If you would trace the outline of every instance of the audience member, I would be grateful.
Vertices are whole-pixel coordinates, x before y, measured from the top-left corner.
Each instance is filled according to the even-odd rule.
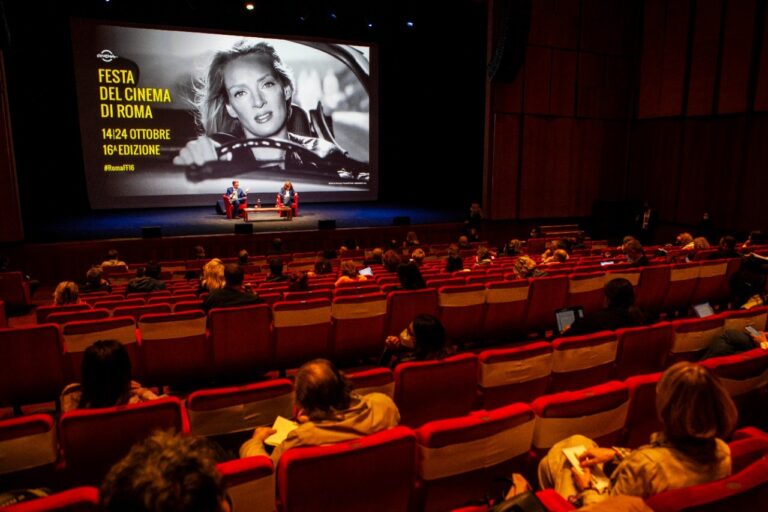
[[[365,266],[378,265],[383,265],[383,256],[384,252],[382,248],[376,246],[371,252],[370,257],[365,259],[363,263]]]
[[[406,233],[406,237],[402,245],[403,249],[407,249],[411,251],[417,247],[419,247],[420,243],[416,234],[413,230]]]
[[[714,225],[710,214],[708,211],[704,211],[695,231],[697,237],[702,237],[708,239],[714,239],[715,234]]]
[[[244,274],[243,268],[239,265],[235,263],[231,263],[224,266],[224,277],[226,285],[222,288],[211,291],[207,297],[203,301],[202,308],[207,312],[215,308],[231,307],[263,303],[263,301],[259,296],[243,288]]]
[[[546,258],[542,258],[541,264],[544,265],[564,263],[569,259],[569,253],[564,249],[560,248],[555,250],[550,257]]]
[[[468,237],[465,235],[463,235],[458,238],[458,246],[459,250],[466,250],[471,249],[473,248],[469,241]]]
[[[730,294],[729,299],[732,308],[737,309],[749,309],[753,307],[762,305],[767,302],[766,291],[766,283],[768,279],[768,266],[763,258],[750,255],[743,258],[739,267],[730,278],[729,283]]]
[[[683,232],[676,237],[675,245],[685,250],[693,250],[694,247],[693,242],[693,238],[691,234],[686,232]]]
[[[270,250],[266,253],[269,255],[279,255],[286,254],[287,252],[283,245],[282,239],[276,236],[272,241]]]
[[[737,258],[741,257],[741,254],[736,249],[736,239],[732,236],[723,236],[720,240],[717,250],[709,255],[707,259],[714,260],[714,259]]]
[[[207,259],[206,258],[206,253],[204,247],[200,245],[196,245],[193,249],[193,254],[192,259],[197,260]]]
[[[271,257],[268,261],[269,269],[269,273],[265,280],[267,282],[279,282],[286,281],[288,277],[283,274],[284,263],[282,258],[276,257]]]
[[[356,239],[350,237],[345,239],[339,249],[339,254],[343,254],[344,252],[351,251],[356,251],[360,250],[360,248],[356,240]]]
[[[224,264],[219,258],[213,258],[204,265],[199,288],[198,293],[211,292],[222,288],[225,286],[224,271]]]
[[[529,239],[539,238],[541,237],[541,233],[540,229],[536,226],[533,226],[529,234]]]
[[[731,473],[731,460],[728,445],[721,439],[729,436],[736,424],[737,412],[734,403],[718,379],[701,366],[688,362],[680,362],[666,369],[657,387],[656,400],[657,413],[662,423],[662,431],[653,435],[649,444],[634,450],[619,448],[602,448],[585,436],[578,435],[567,438],[555,444],[541,461],[538,472],[540,485],[544,489],[552,488],[564,497],[582,505],[598,502],[615,495],[630,495],[645,498],[663,491],[696,485],[724,478]],[[610,485],[602,492],[595,490],[591,483],[592,468],[600,467],[610,475]],[[562,449],[580,445],[588,448],[579,457],[581,472],[570,466]],[[615,467],[614,471],[608,471],[609,466]]]
[[[371,393],[361,396],[351,391],[351,386],[346,378],[329,360],[317,359],[303,365],[297,373],[294,386],[294,398],[298,428],[290,432],[284,441],[274,449],[271,455],[272,460],[276,463],[285,451],[295,447],[331,444],[351,440],[395,427],[400,422],[400,415],[394,402],[386,395],[379,393]],[[253,437],[240,448],[240,456],[268,455],[262,442],[276,431],[268,427],[257,427],[254,432]]]
[[[758,347],[768,350],[768,338],[765,331],[756,331],[757,335],[748,332],[732,329],[726,329],[712,340],[705,353],[701,356],[701,360],[708,359],[714,357],[726,356],[748,351]]]
[[[137,270],[137,277],[129,281],[126,287],[126,292],[148,292],[166,289],[166,284],[160,280],[161,268],[159,264],[151,261],[143,268],[143,274],[140,276]]]
[[[62,392],[60,397],[61,411],[66,412],[77,409],[98,408],[149,401],[159,398],[151,391],[142,387],[139,383],[132,380],[132,371],[130,358],[124,346],[116,340],[99,340],[90,345],[84,352],[81,367],[81,374],[82,382],[67,385]]]
[[[521,240],[516,239],[512,239],[500,249],[500,253],[501,255],[514,257],[524,254]]]
[[[383,265],[386,270],[393,273],[398,271],[397,270],[401,262],[401,258],[395,250],[390,249],[385,252],[383,256]]]
[[[411,255],[411,261],[421,268],[424,264],[424,261],[426,257],[426,254],[424,250],[420,248],[416,248]]]
[[[243,265],[248,265],[249,263],[249,254],[247,250],[243,249],[239,251],[238,256],[238,264]]]
[[[385,340],[385,351],[381,363],[392,368],[403,362],[438,360],[451,356],[456,352],[456,348],[448,342],[443,325],[438,318],[427,314],[422,314],[415,317],[413,321],[397,336],[388,336]]]
[[[466,236],[469,243],[473,243],[480,242],[480,235],[477,227],[470,227],[467,232]]]
[[[216,466],[219,458],[216,448],[206,438],[160,431],[156,431],[152,436],[133,446],[127,455],[112,468],[103,481],[100,492],[100,501],[105,512],[156,512],[163,511],[186,512],[231,512],[231,507],[219,472]]]
[[[515,263],[513,269],[519,279],[523,279],[546,276],[546,272],[539,270],[535,261],[531,258],[527,256],[520,256]]]
[[[702,237],[696,237],[693,241],[693,249],[689,250],[686,256],[686,261],[690,262],[695,260],[697,253],[703,250],[709,249],[710,245],[706,238]]]
[[[400,283],[400,289],[405,290],[414,290],[426,288],[426,284],[419,268],[415,263],[410,262],[408,263],[401,263],[397,268],[397,272]]]
[[[604,289],[607,307],[603,309],[586,314],[583,318],[579,318],[567,329],[561,334],[565,336],[572,336],[589,334],[603,330],[615,330],[620,328],[638,326],[647,322],[643,313],[635,304],[635,297],[633,285],[626,278],[616,278],[605,284]]]
[[[352,260],[345,260],[341,262],[340,269],[340,276],[335,283],[335,286],[338,287],[340,283],[350,282],[363,281],[367,280],[367,277],[358,273],[356,263]]]
[[[758,230],[751,231],[746,241],[742,245],[741,250],[747,252],[752,247],[756,245],[762,245],[768,243],[768,235],[764,234]]]
[[[585,249],[586,247],[585,238],[586,240],[586,235],[584,231],[578,231],[578,232],[572,242],[571,247],[572,250],[581,249]]]
[[[69,281],[63,281],[57,285],[53,295],[53,303],[57,306],[80,303],[79,294],[79,288],[76,283]]]
[[[119,266],[128,267],[124,261],[120,260],[119,253],[116,249],[112,249],[108,251],[108,259],[101,263],[101,267],[114,266]]]
[[[304,272],[293,272],[288,278],[288,291],[292,292],[303,291],[309,291],[309,278],[308,273]]]
[[[651,263],[645,253],[644,249],[639,240],[632,238],[632,239],[623,244],[623,250],[630,265],[635,267],[646,266]]]
[[[453,272],[463,270],[463,259],[460,255],[459,249],[457,244],[451,244],[448,249],[448,256],[446,262],[445,272]]]
[[[478,202],[472,202],[464,223],[466,232],[473,228],[478,231],[481,229],[484,216],[482,209]]]
[[[323,257],[315,263],[314,268],[314,275],[323,275],[332,274],[333,270],[331,262],[327,259]]]
[[[100,266],[94,266],[89,269],[86,275],[86,281],[79,288],[80,292],[85,293],[89,292],[104,291],[111,292],[112,288],[109,280],[104,277],[104,269]]]
[[[484,244],[478,247],[475,259],[475,266],[482,266],[491,265],[493,261],[493,256],[489,250]]]

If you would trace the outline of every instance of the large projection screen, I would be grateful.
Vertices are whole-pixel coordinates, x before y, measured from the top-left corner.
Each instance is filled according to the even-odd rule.
[[[96,209],[211,205],[236,178],[249,195],[249,202],[271,203],[285,181],[291,181],[304,202],[376,200],[378,181],[375,115],[377,100],[376,47],[314,40],[285,39],[136,26],[126,26],[73,18],[71,24],[85,172],[91,206]]]

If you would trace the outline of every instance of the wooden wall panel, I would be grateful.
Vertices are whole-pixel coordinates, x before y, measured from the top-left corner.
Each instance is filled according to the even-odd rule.
[[[640,77],[637,116],[641,118],[648,118],[660,116],[659,106],[660,86],[662,78],[662,69],[661,64],[663,60],[664,48],[663,34],[665,30],[666,4],[665,0],[647,0],[644,7],[643,26],[643,42],[640,69]],[[653,37],[648,34],[655,34],[659,36]]]
[[[577,53],[573,51],[566,51],[554,50],[553,52],[549,107],[548,113],[551,115],[562,116],[573,116],[575,107],[576,83],[577,61]]]
[[[687,115],[708,115],[712,113],[714,91],[720,36],[722,5],[723,0],[698,0],[696,4],[696,15],[690,69],[690,79],[688,91],[688,98]]]
[[[516,113],[522,112],[523,102],[524,69],[521,69],[514,81],[510,82],[493,82],[491,85],[492,96],[493,96],[492,102],[494,109],[499,112]]]
[[[523,108],[525,112],[533,114],[549,114],[549,88],[552,77],[552,50],[535,46],[529,46],[525,54],[525,86],[523,90]]]
[[[516,218],[517,214],[518,189],[517,185],[519,169],[518,161],[519,157],[520,116],[514,115],[496,114],[494,118],[494,128],[492,162],[492,181],[490,191],[490,208],[486,208],[487,213],[493,218],[504,218],[511,219]]]
[[[17,182],[16,166],[13,148],[13,137],[11,124],[5,75],[4,55],[0,51],[0,220],[0,242],[13,242],[22,240],[24,236]]]
[[[722,62],[718,103],[718,113],[726,113],[745,112],[747,105],[747,93],[750,68],[756,8],[755,0],[740,0],[729,2],[724,34]]]
[[[689,12],[689,5],[688,1],[669,0],[667,4],[661,77],[658,114],[664,116],[680,115],[682,111],[682,105],[683,87],[686,63],[687,37],[687,32]]]
[[[746,168],[741,180],[741,188],[733,197],[734,210],[738,218],[733,220],[732,225],[736,225],[745,230],[761,229],[764,233],[768,224],[768,216],[766,204],[766,195],[768,191],[768,143],[768,114],[753,117],[747,141]]]
[[[580,0],[534,0],[532,4],[531,29],[529,36],[529,44],[565,49],[576,49],[578,42],[578,23]]]
[[[640,3],[636,0],[584,0],[582,5],[581,50],[586,51],[614,55],[623,55],[634,52],[637,40],[638,16],[640,9]]]
[[[754,107],[754,111],[768,111],[768,27],[765,26],[768,24],[768,13],[765,13],[762,21],[764,29],[763,28],[762,40],[760,50],[760,56],[756,78],[756,87]]]
[[[578,178],[575,192],[577,202],[575,215],[582,215],[586,216],[591,214],[594,201],[599,198],[622,198],[626,164],[626,151],[628,126],[625,122],[619,121],[589,120],[577,120],[573,136],[575,141],[572,152],[575,174]]]

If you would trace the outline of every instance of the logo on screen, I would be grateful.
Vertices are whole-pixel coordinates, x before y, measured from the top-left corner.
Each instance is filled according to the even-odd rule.
[[[111,50],[105,49],[96,55],[101,60],[106,63],[109,63],[118,58],[118,56],[114,54]]]

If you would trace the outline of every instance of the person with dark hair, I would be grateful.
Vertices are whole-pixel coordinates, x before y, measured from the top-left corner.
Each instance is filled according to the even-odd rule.
[[[388,336],[385,340],[386,350],[382,359],[381,363],[392,368],[403,362],[438,360],[451,356],[456,352],[456,348],[447,340],[444,328],[439,319],[431,315],[422,314],[415,317],[413,321],[397,336]]]
[[[523,255],[524,251],[522,246],[522,242],[518,239],[512,239],[500,249],[499,254],[505,256],[511,256],[511,257]]]
[[[248,190],[243,190],[240,186],[239,180],[232,180],[232,186],[227,188],[224,195],[231,206],[232,210],[232,218],[237,218],[242,215],[241,208],[242,204],[244,209],[247,204],[247,194]]]
[[[206,259],[206,253],[204,247],[200,245],[195,245],[193,249],[192,259],[197,260]]]
[[[157,431],[148,438],[132,447],[128,454],[111,468],[103,482],[100,491],[101,505],[106,512],[154,512],[163,511],[186,512],[230,512],[231,508],[221,476],[216,465],[220,457],[216,448],[207,438]]]
[[[325,275],[333,273],[333,268],[331,262],[327,258],[322,258],[315,262],[314,269],[314,275]]]
[[[86,275],[86,281],[79,287],[81,293],[84,293],[98,291],[106,291],[111,292],[111,285],[108,279],[104,278],[104,269],[100,266],[93,266],[88,271]]]
[[[562,496],[580,505],[595,503],[617,495],[627,495],[645,498],[664,491],[692,486],[724,478],[730,475],[732,466],[729,447],[722,439],[727,438],[736,426],[737,410],[727,391],[718,379],[702,366],[688,362],[679,362],[666,370],[657,385],[656,398],[656,410],[662,424],[662,431],[652,435],[650,444],[634,449],[600,447],[589,438],[579,435],[569,437],[555,444],[539,464],[538,473],[541,489],[552,488]],[[608,487],[602,490],[595,489],[591,482],[593,468],[601,468],[610,478]],[[587,449],[579,456],[580,471],[570,465],[563,452],[565,448],[582,446]],[[616,468],[609,472],[608,467]]]
[[[289,278],[283,274],[284,263],[282,258],[276,257],[272,257],[268,259],[269,273],[265,281],[268,282],[280,282],[285,281]]]
[[[366,258],[363,263],[364,266],[379,265],[383,265],[383,256],[384,252],[382,248],[376,246],[371,252],[370,257]]]
[[[371,393],[361,396],[351,391],[351,386],[345,375],[337,369],[332,362],[324,359],[316,359],[303,365],[297,373],[294,386],[294,397],[298,427],[289,433],[284,441],[274,449],[271,455],[272,460],[276,463],[285,451],[298,446],[313,446],[336,443],[355,439],[397,426],[400,420],[399,412],[392,399],[381,393]],[[257,427],[250,440],[245,442],[240,449],[240,456],[267,455],[263,441],[277,431],[268,427]]]
[[[401,262],[401,258],[395,250],[390,249],[385,252],[383,256],[383,265],[386,270],[393,273],[398,271],[397,270]]]
[[[706,258],[710,260],[732,258],[740,258],[741,254],[736,249],[736,239],[732,236],[722,236],[718,245],[718,249]]]
[[[124,346],[116,340],[98,340],[88,347],[84,353],[81,365],[81,374],[82,382],[67,385],[62,392],[60,397],[61,411],[65,412],[77,409],[84,409],[108,407],[119,405],[137,403],[153,400],[159,398],[151,391],[142,387],[139,383],[132,380],[132,371],[130,358]]]
[[[277,237],[272,240],[270,249],[267,254],[272,256],[273,255],[278,255],[276,256],[282,255],[287,253],[283,245],[282,238]]]
[[[407,290],[414,290],[426,288],[426,284],[419,268],[415,263],[411,262],[407,263],[401,263],[397,268],[397,272],[400,283],[400,289]]]
[[[110,249],[108,252],[108,259],[102,262],[100,266],[102,267],[111,266],[127,266],[125,262],[120,259],[119,252],[115,249]]]
[[[475,261],[475,266],[482,266],[491,265],[493,261],[494,257],[490,250],[484,245],[480,245],[477,250]]]
[[[293,272],[288,278],[288,291],[294,292],[299,291],[305,291],[309,290],[309,283],[308,274],[305,272]]]
[[[620,328],[638,326],[646,323],[646,318],[640,309],[635,306],[635,297],[633,285],[626,279],[622,278],[617,278],[608,282],[604,287],[607,307],[601,310],[588,313],[582,318],[578,318],[571,326],[561,333],[564,336],[572,336],[589,334],[603,330],[615,330]]]
[[[235,263],[229,263],[224,266],[224,278],[226,285],[222,288],[217,289],[210,292],[203,302],[202,307],[206,312],[216,308],[231,307],[263,303],[263,300],[257,295],[243,288],[244,275],[244,271],[242,267]]]
[[[623,244],[623,251],[625,254],[630,265],[635,267],[646,266],[650,264],[649,260],[640,241],[634,238],[632,238]]]
[[[237,261],[239,265],[248,265],[249,263],[249,254],[247,250],[243,249],[239,251],[238,256],[238,261]]]
[[[126,291],[129,293],[136,292],[148,292],[166,289],[166,284],[162,281],[160,281],[161,269],[160,265],[151,260],[143,269],[143,274],[140,278],[137,274],[137,277],[129,281],[126,287]]]
[[[446,262],[445,272],[453,272],[463,270],[463,258],[461,258],[457,244],[451,244],[448,249],[448,256]]]

